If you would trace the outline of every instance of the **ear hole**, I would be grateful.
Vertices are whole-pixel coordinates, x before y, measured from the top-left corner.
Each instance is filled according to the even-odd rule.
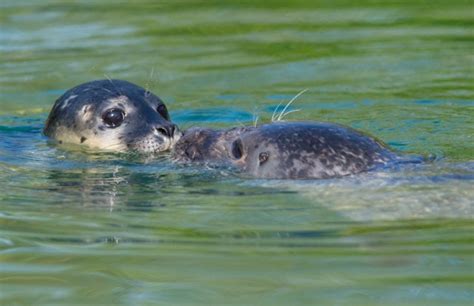
[[[269,157],[269,154],[267,152],[263,152],[259,154],[259,161],[260,165],[261,165],[267,161]]]
[[[243,155],[243,147],[242,143],[240,139],[237,140],[232,143],[232,145],[231,152],[233,157],[236,159],[240,159]]]

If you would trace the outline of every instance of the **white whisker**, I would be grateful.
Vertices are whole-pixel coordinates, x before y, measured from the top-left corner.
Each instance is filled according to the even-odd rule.
[[[280,102],[274,110],[272,114],[271,121],[272,122],[274,122],[276,118],[277,114],[277,112],[279,109],[282,103]]]
[[[239,120],[237,120],[237,122],[240,126],[245,127],[245,125]]]
[[[153,80],[154,72],[154,67],[152,67],[150,73],[150,80]]]
[[[297,112],[302,110],[300,109],[294,109],[296,110],[292,110],[287,112],[281,116],[282,117],[277,120],[279,121],[283,121],[283,118],[287,115],[291,113]]]
[[[123,144],[119,142],[117,143],[113,143],[103,146],[101,146],[101,149],[110,150],[108,149],[122,150],[124,149]]]
[[[259,118],[258,111],[256,106],[255,105],[254,110],[252,114],[253,118],[253,124],[256,128]]]
[[[153,83],[154,69],[154,67],[151,67],[150,73],[149,76],[149,80],[146,82],[145,87],[146,92],[150,92],[150,83],[154,84]]]
[[[180,126],[180,130],[183,132],[187,130],[197,126],[197,124],[196,123],[188,122],[190,123],[186,122]]]
[[[123,95],[119,88],[113,83],[113,81],[110,76],[105,73],[104,74],[104,75],[107,79],[114,87],[118,92],[121,95]]]
[[[255,116],[254,123],[254,127],[257,127],[258,119],[259,121],[259,116]]]
[[[304,89],[294,96],[286,105],[283,109],[280,114],[276,119],[276,121],[281,121],[281,120],[284,116],[290,112],[285,113],[289,106],[300,96],[308,90],[309,89]],[[272,115],[272,122],[274,122],[273,117]]]

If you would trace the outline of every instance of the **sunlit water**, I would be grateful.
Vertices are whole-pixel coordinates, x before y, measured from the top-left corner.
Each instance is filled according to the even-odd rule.
[[[473,223],[474,181],[473,6],[470,1],[386,1],[384,5],[369,1],[271,1],[188,2],[116,1],[3,1],[0,5],[0,92],[0,305],[104,304],[155,305],[472,305],[474,297]],[[40,133],[53,101],[67,89],[82,82],[107,77],[125,79],[147,87],[166,101],[174,121],[184,128],[197,125],[219,127],[268,122],[277,104],[285,103],[303,89],[309,90],[295,102],[289,120],[317,120],[341,123],[372,133],[401,152],[431,156],[432,161],[332,180],[252,180],[226,170],[174,166],[165,156],[151,157],[85,151],[80,148],[55,146]]]

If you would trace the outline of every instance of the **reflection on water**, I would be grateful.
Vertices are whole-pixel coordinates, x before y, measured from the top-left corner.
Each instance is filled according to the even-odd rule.
[[[472,305],[473,260],[472,233],[474,164],[473,119],[472,11],[467,1],[416,2],[285,1],[256,2],[135,1],[131,3],[80,1],[73,3],[50,1],[1,2],[0,63],[0,300],[5,305],[23,304],[232,305]],[[44,120],[55,99],[75,84],[108,76],[130,80],[150,89],[166,101],[173,120],[186,129],[193,125],[224,127],[270,121],[273,110],[305,88],[309,90],[295,102],[289,120],[318,120],[342,123],[372,133],[400,151],[434,157],[432,161],[416,165],[407,165],[340,179],[287,181],[245,179],[225,169],[206,169],[173,165],[165,156],[152,157],[86,151],[79,147],[54,146],[41,133]]]

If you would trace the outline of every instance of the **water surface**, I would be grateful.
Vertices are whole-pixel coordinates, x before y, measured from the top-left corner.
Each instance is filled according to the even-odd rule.
[[[0,300],[5,305],[97,304],[142,305],[472,305],[474,297],[473,287],[474,111],[473,9],[471,1],[357,1],[266,1],[263,5],[252,1],[138,1],[118,3],[114,1],[3,1],[0,5]],[[245,179],[229,171],[175,166],[162,155],[156,158],[85,151],[79,148],[55,146],[40,133],[53,101],[69,88],[83,82],[109,77],[129,80],[150,89],[165,100],[174,121],[184,128],[195,126],[229,127],[238,125],[269,122],[276,105],[287,102],[304,88],[309,90],[295,102],[289,120],[315,120],[337,122],[371,133],[401,152],[433,156],[434,161],[333,180],[286,181]]]

